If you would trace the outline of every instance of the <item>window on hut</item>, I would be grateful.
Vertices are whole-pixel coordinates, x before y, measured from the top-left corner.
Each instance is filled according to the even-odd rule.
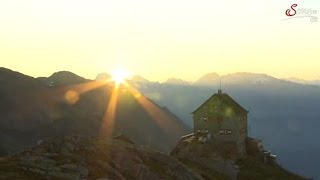
[[[219,131],[219,134],[222,135],[231,135],[232,134],[232,130],[230,129],[223,129]]]
[[[203,121],[207,121],[208,120],[208,116],[207,107],[204,107],[204,109],[202,117]]]
[[[206,121],[208,120],[208,117],[207,116],[203,116],[203,120]]]
[[[227,134],[228,135],[231,135],[232,131],[229,129],[225,131],[227,131],[226,135]]]

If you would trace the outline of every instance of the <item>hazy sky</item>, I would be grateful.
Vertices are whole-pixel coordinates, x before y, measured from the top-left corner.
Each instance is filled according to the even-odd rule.
[[[289,77],[293,76],[306,79],[320,79],[320,0],[284,0],[280,2],[276,0],[244,0],[240,1],[230,0],[221,1],[205,0],[198,1],[178,0],[145,1],[123,0],[111,1],[103,0],[99,1],[91,0],[0,0],[0,65],[33,76],[48,76],[58,70],[68,70],[88,78],[94,78],[97,73],[109,71],[120,63],[134,74],[139,74],[151,80],[163,80],[170,77],[174,77],[193,80],[208,72],[216,72],[222,74],[237,72],[254,72],[265,73],[278,77]],[[285,12],[293,3],[297,3],[299,7],[311,8],[317,11],[319,22],[311,23],[308,18],[302,18],[283,21],[286,17]]]

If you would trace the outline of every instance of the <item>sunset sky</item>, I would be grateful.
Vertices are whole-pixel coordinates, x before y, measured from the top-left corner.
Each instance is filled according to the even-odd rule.
[[[320,79],[320,0],[284,0],[280,2],[275,0],[247,0],[237,1],[233,0],[219,1],[207,0],[198,1],[180,0],[142,1],[72,0],[0,0],[0,65],[33,76],[50,76],[54,71],[67,70],[88,78],[94,78],[98,73],[109,72],[120,64],[134,74],[139,74],[150,80],[157,80],[162,81],[171,77],[193,80],[208,72],[216,72],[222,74],[237,72],[247,72],[266,73],[280,78],[293,76],[305,79]],[[308,18],[286,20],[285,12],[293,3],[297,3],[300,8],[310,8],[317,11],[318,22],[310,22]]]

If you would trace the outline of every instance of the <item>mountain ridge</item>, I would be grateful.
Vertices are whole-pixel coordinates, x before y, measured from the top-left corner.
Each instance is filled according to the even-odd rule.
[[[117,108],[112,112],[108,112],[109,103],[114,90],[114,84],[110,82],[98,81],[91,81],[81,77],[73,73],[65,71],[55,73],[49,77],[40,79],[29,77],[17,72],[10,71],[11,75],[5,76],[0,72],[0,81],[7,86],[0,86],[0,114],[2,118],[0,122],[0,138],[1,142],[14,142],[1,145],[1,151],[5,154],[20,150],[28,145],[35,144],[38,140],[57,135],[66,135],[74,133],[79,133],[85,135],[98,135],[102,130],[103,120],[111,113],[115,114],[113,128],[115,133],[119,133],[123,131],[139,144],[148,144],[152,147],[167,151],[174,145],[181,135],[190,132],[190,128],[184,125],[181,119],[162,109],[149,99],[139,93],[139,98],[134,95],[124,86],[119,87],[118,93]],[[171,124],[170,128],[165,124],[160,125],[155,119],[155,115],[159,116],[158,121],[165,122]],[[140,100],[156,109],[151,111],[141,104]],[[17,83],[12,77],[19,77]],[[130,122],[134,119],[134,123]]]
[[[191,180],[220,180],[237,179],[241,180],[256,179],[258,176],[260,180],[275,179],[292,180],[294,179],[301,180],[305,178],[290,173],[278,166],[267,165],[256,160],[253,157],[249,158],[241,159],[235,163],[227,159],[221,159],[217,161],[217,155],[213,160],[211,155],[205,159],[206,164],[201,163],[204,159],[203,155],[214,152],[209,152],[199,155],[200,151],[208,151],[203,144],[195,144],[189,148],[185,146],[179,150],[178,154],[169,155],[155,150],[145,146],[140,146],[132,143],[124,137],[121,139],[100,137],[100,138],[73,135],[64,137],[55,137],[38,143],[38,145],[31,147],[23,151],[6,157],[0,158],[0,178],[3,179],[61,179],[87,179],[91,180],[112,179],[153,179],[157,180],[164,179]],[[222,169],[218,169],[214,166],[209,166],[212,162],[220,165]],[[233,173],[230,168],[237,171],[233,178],[226,174]],[[226,169],[226,164],[232,166]],[[197,147],[198,151],[192,151]]]
[[[172,77],[167,79],[166,81],[159,83],[162,84],[182,85],[204,86],[218,86],[220,83],[220,79],[222,83],[222,86],[225,81],[225,80],[230,81],[230,79],[237,79],[250,80],[254,82],[260,82],[260,83],[267,80],[274,80],[285,81],[303,85],[312,85],[319,86],[320,82],[320,80],[305,80],[293,77],[291,78],[279,78],[263,73],[240,72],[231,73],[220,75],[215,72],[211,72],[203,75],[198,78],[198,80],[192,81],[187,81],[183,79],[179,78]],[[134,77],[136,76],[144,80],[144,83],[158,83],[160,82],[154,81],[150,81],[143,77],[138,75],[132,76]],[[129,78],[129,81],[139,83],[140,80],[135,80],[135,78]]]

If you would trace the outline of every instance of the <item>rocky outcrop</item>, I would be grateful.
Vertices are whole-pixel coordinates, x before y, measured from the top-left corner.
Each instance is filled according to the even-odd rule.
[[[179,179],[183,180],[202,179],[199,175],[193,172],[180,162],[174,158],[166,154],[149,149],[145,147],[130,144],[120,140],[104,139],[88,138],[76,136],[61,138],[55,138],[20,153],[0,159],[0,179],[17,179],[21,178],[26,179],[91,179],[115,179],[119,180],[132,179],[139,179],[143,180],[156,179]],[[11,164],[12,167],[2,168]]]
[[[185,161],[192,162],[201,166],[204,168],[217,173],[223,174],[227,176],[231,179],[236,179],[239,169],[233,160],[226,158],[221,151],[222,148],[219,148],[213,145],[207,143],[203,143],[192,139],[194,137],[190,137],[179,142],[175,149],[171,153],[171,155],[181,160],[181,161]]]
[[[222,145],[217,146],[213,144],[200,142],[194,139],[193,136],[184,136],[170,154],[175,157],[192,169],[193,169],[198,173],[205,179],[226,179],[225,176],[230,179],[247,180],[251,179],[268,180],[272,179],[291,180],[301,180],[306,179],[287,171],[276,163],[266,163],[265,161],[261,160],[254,155],[249,154],[243,157],[239,158],[235,158],[229,155],[228,150]],[[212,176],[213,173],[216,176]]]
[[[0,158],[0,179],[8,180],[15,179],[33,180],[54,179],[85,180],[127,180],[131,179],[146,180],[205,180],[219,180],[236,179],[243,180],[254,179],[265,180],[275,179],[302,180],[303,178],[295,175],[276,165],[272,166],[259,161],[252,157],[243,158],[236,161],[226,158],[216,149],[210,145],[188,140],[181,141],[171,154],[172,156],[156,151],[144,146],[135,145],[122,139],[92,138],[72,135],[74,136],[55,138],[40,143],[36,146],[22,152],[6,157]]]

